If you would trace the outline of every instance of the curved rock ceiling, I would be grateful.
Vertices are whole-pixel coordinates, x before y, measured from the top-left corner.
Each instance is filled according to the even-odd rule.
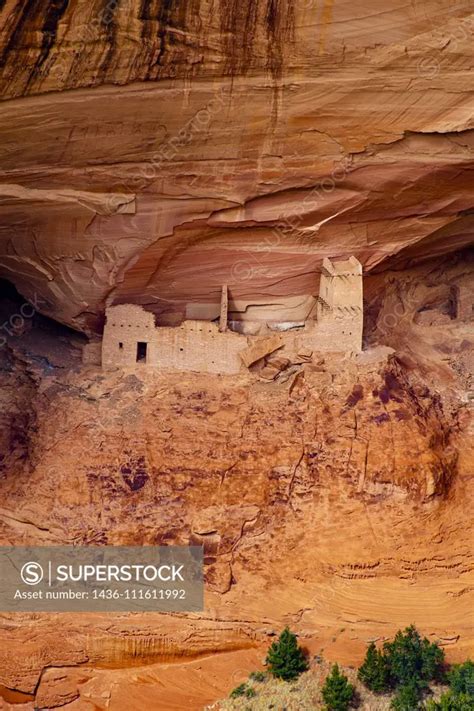
[[[80,330],[100,331],[105,304],[130,301],[147,305],[164,324],[192,312],[213,318],[222,283],[228,284],[234,312],[278,308],[285,319],[304,316],[308,296],[317,290],[317,274],[323,257],[357,255],[367,271],[383,269],[386,262],[401,264],[458,249],[473,242],[473,100],[472,3],[438,0],[373,2],[358,0],[166,0],[29,0],[0,2],[0,92],[4,100],[0,117],[0,276],[10,279],[24,296],[35,301],[43,312]]]

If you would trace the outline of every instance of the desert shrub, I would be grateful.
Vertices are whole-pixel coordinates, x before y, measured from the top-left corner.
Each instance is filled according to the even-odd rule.
[[[258,682],[260,683],[265,681],[267,677],[266,676],[265,672],[261,671],[253,671],[249,674],[249,678],[253,681]]]
[[[322,696],[325,703],[325,707],[327,711],[347,711],[354,701],[355,695],[355,689],[353,685],[349,683],[348,679],[345,675],[341,673],[337,664],[332,667],[331,673],[327,676],[322,689]]]
[[[242,683],[231,691],[230,696],[233,699],[241,697],[252,698],[256,697],[257,695],[256,691],[252,687],[245,683]]]
[[[420,704],[421,694],[420,686],[414,681],[410,682],[400,686],[391,703],[391,708],[395,711],[417,711],[422,708]]]
[[[247,687],[247,684],[243,683],[233,689],[230,693],[230,698],[237,698],[246,695],[246,690],[250,687]]]
[[[278,641],[273,642],[268,651],[266,661],[270,673],[275,677],[288,681],[297,678],[300,674],[308,669],[308,664],[304,652],[298,645],[296,636],[286,627],[280,635]]]
[[[414,685],[418,687],[427,687],[427,682],[434,680],[442,680],[444,671],[444,651],[435,643],[430,643],[427,638],[422,638],[414,626],[410,626],[403,631],[398,631],[393,641],[384,643],[383,651],[390,673],[390,679],[392,686],[410,687]]]
[[[390,688],[390,671],[387,659],[381,651],[377,649],[373,642],[368,647],[364,661],[358,671],[358,678],[367,688],[376,693],[382,693],[386,691]]]

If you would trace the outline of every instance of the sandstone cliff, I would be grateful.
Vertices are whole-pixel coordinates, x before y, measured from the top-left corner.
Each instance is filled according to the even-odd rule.
[[[0,352],[0,543],[5,544],[203,543],[206,554],[207,607],[203,615],[0,615],[0,708],[91,710],[196,709],[225,695],[248,670],[259,665],[268,641],[287,622],[311,651],[352,665],[359,660],[369,638],[382,639],[410,622],[444,645],[451,660],[472,655],[472,340],[472,113],[472,3],[443,0],[416,1],[274,0],[93,0],[3,0],[0,4],[0,276],[17,286],[20,297],[0,302],[2,322],[16,314],[27,297],[38,311],[13,338],[2,332]],[[308,296],[315,293],[322,258],[345,258],[353,254],[364,264],[365,352],[356,358],[315,355],[273,382],[250,372],[236,378],[110,372],[80,365],[81,334],[100,334],[106,305],[127,302],[146,305],[162,324],[177,323],[189,307],[205,314],[215,309],[224,283],[237,314],[271,307],[290,320],[304,317]],[[41,319],[40,313],[77,330],[77,334]]]
[[[390,0],[383,9],[371,2],[262,0],[199,2],[69,1],[21,3],[9,0],[1,7],[0,91],[2,95],[0,167],[0,275],[12,280],[24,296],[41,299],[41,311],[81,330],[100,330],[105,304],[126,301],[144,303],[168,323],[182,317],[187,304],[217,305],[223,282],[242,311],[251,303],[277,303],[298,319],[307,295],[314,292],[314,276],[324,256],[357,256],[369,271],[395,254],[407,259],[455,250],[472,241],[472,28],[474,20],[470,3],[435,0],[411,3]]]
[[[206,610],[199,615],[3,615],[0,684],[41,708],[54,708],[68,700],[71,711],[86,709],[90,698],[99,709],[196,708],[225,694],[246,672],[260,663],[268,639],[285,624],[291,624],[311,651],[351,664],[360,659],[368,639],[387,637],[410,620],[446,647],[450,660],[472,654],[472,441],[472,318],[450,302],[452,290],[472,283],[472,267],[466,254],[442,262],[432,261],[414,269],[369,278],[366,309],[373,322],[366,334],[366,351],[355,358],[327,355],[301,365],[288,381],[263,382],[257,375],[225,376],[118,371],[106,374],[94,367],[81,368],[73,337],[58,337],[37,327],[10,342],[2,367],[2,435],[0,534],[3,544],[196,544],[205,546]],[[130,707],[127,694],[137,694],[137,705]],[[384,340],[398,349],[376,346]],[[56,631],[60,622],[68,641]]]

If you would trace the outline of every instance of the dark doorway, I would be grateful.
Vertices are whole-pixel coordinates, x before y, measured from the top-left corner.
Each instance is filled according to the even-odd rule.
[[[137,345],[137,352],[136,361],[139,362],[146,362],[147,356],[147,343],[145,342],[138,342]]]

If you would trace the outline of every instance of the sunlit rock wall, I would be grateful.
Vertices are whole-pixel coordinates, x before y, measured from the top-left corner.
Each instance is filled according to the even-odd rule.
[[[39,302],[41,311],[81,330],[101,330],[106,304],[129,302],[145,305],[165,324],[179,322],[189,308],[218,304],[222,284],[227,283],[241,310],[276,305],[282,320],[295,321],[303,317],[324,257],[356,256],[369,272],[397,254],[403,263],[457,249],[472,241],[472,149],[473,143],[472,4],[468,2],[387,0],[382,11],[376,2],[333,0],[231,0],[153,1],[7,0],[1,6],[0,88],[4,101],[0,118],[0,275],[12,280],[26,298]]]

